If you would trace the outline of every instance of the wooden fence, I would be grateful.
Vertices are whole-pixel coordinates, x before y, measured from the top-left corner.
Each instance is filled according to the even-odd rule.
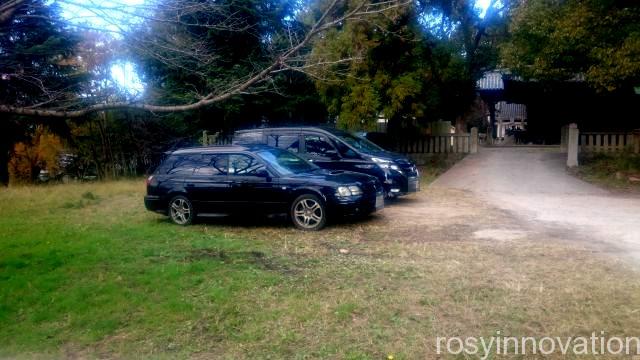
[[[208,132],[204,129],[202,137],[202,145],[228,145],[232,144],[233,139],[233,135],[223,135],[219,133],[212,134],[208,134]]]
[[[606,132],[580,132],[579,143],[580,151],[587,152],[609,152],[632,151],[636,153],[640,153],[640,133]]]
[[[396,144],[395,151],[407,154],[426,154],[449,153],[473,153],[477,152],[478,140],[478,132],[476,128],[473,128],[470,133],[426,136],[412,139],[403,139]]]
[[[640,128],[631,132],[580,132],[576,123],[561,127],[561,144],[560,148],[562,152],[567,152],[567,167],[574,167],[579,165],[578,153],[583,152],[588,153],[599,152],[605,152],[612,153],[626,151],[632,152],[636,154],[640,154]]]

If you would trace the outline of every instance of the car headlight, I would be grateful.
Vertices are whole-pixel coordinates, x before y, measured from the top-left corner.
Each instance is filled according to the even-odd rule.
[[[380,168],[387,169],[389,168],[393,170],[399,171],[399,169],[398,165],[389,160],[379,158],[375,157],[372,157],[371,160],[377,164]]]
[[[344,186],[339,186],[337,190],[337,194],[340,196],[351,196],[351,192],[348,187]]]
[[[358,186],[353,185],[351,186],[339,186],[337,189],[337,195],[343,197],[355,196],[363,194],[362,193],[362,189]]]

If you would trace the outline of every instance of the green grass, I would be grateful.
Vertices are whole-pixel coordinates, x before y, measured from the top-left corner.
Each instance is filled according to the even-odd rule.
[[[260,221],[242,226],[223,220],[183,227],[172,225],[164,217],[143,210],[143,181],[116,182],[11,188],[0,192],[0,358],[98,357],[309,358],[379,359],[391,354],[396,358],[434,358],[435,336],[492,334],[498,329],[517,333],[562,335],[601,329],[622,334],[639,329],[640,285],[637,274],[614,261],[592,256],[591,252],[539,238],[510,244],[473,241],[462,224],[482,224],[483,215],[504,224],[505,216],[463,197],[449,205],[450,195],[420,194],[436,207],[420,229],[411,224],[394,225],[393,208],[388,208],[390,221],[381,216],[364,222],[332,226],[319,233],[304,233],[278,221]],[[464,206],[467,215],[451,217],[445,213],[454,206]]]
[[[640,182],[629,181],[630,176],[640,179],[640,155],[628,152],[621,153],[589,153],[581,154],[580,159],[580,166],[575,171],[576,175],[585,180],[610,189],[634,192],[640,192]]]
[[[3,206],[0,215],[0,237],[2,241],[2,252],[0,256],[0,324],[0,337],[5,351],[44,351],[73,339],[71,346],[82,347],[115,334],[122,328],[134,329],[126,335],[141,338],[151,335],[157,340],[170,342],[177,326],[212,307],[228,304],[235,293],[273,286],[280,278],[277,274],[264,270],[259,258],[239,251],[249,248],[258,253],[262,244],[199,229],[178,228],[146,213],[140,205],[141,184],[124,182],[115,184],[77,185],[9,190],[2,194]],[[219,254],[224,251],[232,256],[200,256],[202,250],[212,250]],[[207,298],[205,302],[193,301],[200,296]],[[93,192],[79,192],[84,188],[91,188]]]
[[[435,154],[429,158],[425,165],[419,166],[421,177],[421,186],[423,188],[432,182],[439,176],[463,158],[464,158],[465,154],[459,153],[450,153],[446,154]]]

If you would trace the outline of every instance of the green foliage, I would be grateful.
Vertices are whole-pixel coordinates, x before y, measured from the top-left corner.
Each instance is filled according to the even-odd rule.
[[[10,21],[0,23],[0,72],[2,76],[0,90],[0,103],[22,106],[34,105],[45,101],[54,105],[71,99],[57,97],[58,92],[63,91],[80,92],[82,82],[87,79],[87,75],[73,58],[76,46],[80,40],[76,34],[64,27],[59,18],[59,9],[53,4],[47,5],[41,0],[27,0],[17,7]]]
[[[80,38],[60,21],[59,10],[56,5],[42,0],[25,0],[11,13],[11,17],[0,23],[0,104],[10,104],[18,106],[30,106],[43,103],[53,107],[65,105],[76,99],[67,95],[81,93],[82,85],[89,76],[73,56]],[[0,184],[7,183],[9,179],[8,168],[9,154],[15,150],[14,144],[21,142],[31,142],[36,124],[22,117],[3,114],[0,123]],[[51,123],[50,129],[55,133],[60,127]],[[27,176],[30,182],[38,173]]]
[[[488,50],[483,36],[476,45],[472,39],[478,30],[474,30],[476,14],[466,3],[446,2],[435,4],[439,13],[456,17],[443,20],[457,25],[442,33],[437,33],[442,27],[433,30],[422,21],[432,9],[423,8],[417,5],[397,12],[391,16],[382,17],[366,22],[350,22],[340,29],[330,32],[314,45],[311,63],[316,59],[329,54],[334,61],[343,58],[355,58],[351,64],[340,63],[320,69],[316,85],[331,115],[337,116],[339,125],[351,129],[372,129],[379,115],[390,120],[390,126],[398,128],[411,128],[441,119],[453,121],[464,112],[473,101],[475,94],[474,84],[482,69],[491,66],[493,57]],[[502,18],[496,18],[488,23],[494,25]]]
[[[533,0],[524,2],[513,9],[509,40],[501,46],[501,56],[503,65],[528,78],[543,80],[565,80],[574,78],[578,75],[585,75],[588,82],[597,89],[611,91],[627,86],[637,86],[640,82],[640,8],[633,1],[615,0],[560,1],[554,0]]]
[[[172,20],[178,18],[179,22],[153,22],[142,27],[131,36],[136,39],[130,48],[136,60],[144,70],[144,79],[147,85],[147,98],[149,102],[166,105],[196,102],[205,94],[220,94],[246,80],[274,61],[274,54],[290,45],[290,40],[283,35],[300,36],[303,24],[293,20],[282,20],[292,18],[294,3],[283,0],[242,0],[238,1],[224,0],[211,5],[203,5],[201,10],[184,11],[180,8],[185,2],[178,0],[168,0],[156,16]],[[174,113],[167,115],[191,133],[199,129],[228,130],[244,126],[252,126],[265,119],[275,122],[322,121],[325,113],[312,83],[308,78],[299,74],[285,71],[276,74],[244,94],[235,96],[223,102],[207,108],[186,113]],[[158,45],[138,47],[139,42]]]

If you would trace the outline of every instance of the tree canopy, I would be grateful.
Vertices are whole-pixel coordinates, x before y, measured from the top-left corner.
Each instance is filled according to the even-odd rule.
[[[512,9],[508,40],[501,45],[502,65],[527,78],[542,80],[567,80],[584,78],[594,87],[601,90],[613,90],[627,86],[638,86],[640,82],[640,6],[632,0],[530,0],[522,2]]]
[[[365,23],[353,23],[329,32],[323,41],[317,43],[314,52],[320,54],[332,54],[336,58],[354,56],[362,60],[324,68],[322,72],[316,74],[316,83],[330,112],[338,117],[340,125],[350,128],[371,128],[378,116],[387,117],[392,125],[406,125],[441,120],[453,121],[467,110],[475,98],[475,83],[483,71],[494,66],[497,60],[496,42],[503,37],[506,12],[493,3],[484,17],[467,1],[444,1],[414,3],[398,12],[394,17],[385,16]]]
[[[301,67],[314,66],[305,62],[306,50],[317,37],[328,30],[349,21],[365,21],[369,16],[383,13],[407,5],[401,0],[394,0],[382,2],[370,2],[363,0],[345,2],[334,0],[306,3],[290,15],[280,18],[280,22],[293,19],[300,27],[278,26],[267,18],[283,11],[279,9],[284,3],[258,1],[242,3],[236,2],[214,2],[191,0],[168,1],[160,0],[149,0],[136,16],[143,20],[136,31],[122,30],[122,35],[126,37],[131,49],[143,51],[147,56],[175,69],[181,69],[193,79],[198,76],[203,79],[192,93],[191,99],[182,103],[162,104],[148,103],[143,99],[131,101],[105,101],[87,105],[85,100],[62,108],[43,107],[38,104],[26,104],[6,103],[0,104],[0,112],[28,115],[70,118],[83,116],[92,112],[115,109],[139,109],[158,113],[195,110],[226,100],[236,95],[254,92],[256,87],[272,79],[274,75],[284,70],[295,70]],[[9,28],[20,21],[16,15],[26,4],[15,0],[14,12],[0,9],[9,19],[1,25]],[[230,65],[225,68],[216,67],[215,76],[202,69],[214,63],[220,64],[218,58]],[[247,74],[235,67],[238,60],[253,66]],[[252,46],[256,41],[269,51],[265,54]],[[233,44],[234,50],[230,55],[224,43]],[[226,75],[223,81],[218,81],[220,73]],[[198,87],[204,87],[206,91],[199,94]],[[37,2],[43,7],[45,2]],[[100,5],[90,5],[99,9]],[[118,11],[110,7],[108,11]]]

